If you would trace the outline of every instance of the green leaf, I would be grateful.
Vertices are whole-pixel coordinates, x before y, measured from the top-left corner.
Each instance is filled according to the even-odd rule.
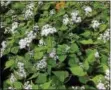
[[[45,3],[41,8],[41,9],[46,10],[48,10],[50,6],[50,4],[49,3]]]
[[[79,77],[79,81],[84,84],[86,84],[89,79],[88,76],[81,76],[83,77]]]
[[[12,48],[11,47],[11,52],[15,54],[18,52],[19,48],[20,47],[16,46]]]
[[[51,59],[50,58],[47,62],[48,65],[52,67],[55,67],[56,65],[56,60]]]
[[[90,33],[91,35],[90,31],[86,31],[80,35],[83,35],[81,36],[88,38],[86,37],[90,37]]]
[[[50,81],[45,83],[41,85],[42,87],[42,89],[49,89],[51,85],[51,81],[52,83],[51,79]]]
[[[87,40],[81,40],[80,43],[85,45],[88,44],[93,44],[95,43],[91,40],[93,39],[89,39]]]
[[[61,16],[65,14],[65,10],[64,9],[60,9],[58,13],[57,12],[57,17]]]
[[[87,56],[86,61],[88,61],[88,63],[92,64],[95,60],[95,56],[96,50],[94,49],[95,50],[88,49],[87,52]]]
[[[105,29],[106,31],[107,25],[108,24],[101,24],[99,30],[100,28],[100,32],[103,32]]]
[[[59,55],[58,57],[60,62],[62,62],[66,59],[67,55]]]
[[[91,79],[96,85],[100,82],[101,79],[101,82],[104,78],[104,76],[102,75],[97,75]]]
[[[22,89],[22,83],[17,81],[18,82],[14,82],[14,87],[17,89]]]
[[[14,64],[15,63],[13,59],[9,60],[8,60],[5,65],[6,68],[9,68],[13,66]]]
[[[62,31],[64,31],[68,29],[69,28],[65,25],[62,25],[60,29]]]
[[[71,44],[70,51],[72,53],[78,52],[79,50],[79,49],[76,43],[72,43],[74,44]]]
[[[86,60],[83,62],[83,66],[85,70],[88,70],[89,68],[89,64]]]
[[[43,56],[43,52],[36,52],[34,55],[34,59],[37,60],[42,58]]]
[[[68,77],[68,72],[64,71],[55,71],[53,72],[56,77],[62,82],[64,82],[65,78]]]
[[[45,74],[40,73],[38,76],[37,81],[38,84],[42,84],[46,82],[47,80],[47,75]]]
[[[39,73],[34,73],[29,79],[29,80],[35,78],[37,78],[38,74]]]
[[[74,66],[76,67],[71,67],[70,69],[73,74],[78,76],[82,76],[86,75],[86,71],[85,73],[83,70],[80,66]]]

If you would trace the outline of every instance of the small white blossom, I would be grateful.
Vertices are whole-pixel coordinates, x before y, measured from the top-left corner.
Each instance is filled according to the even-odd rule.
[[[79,15],[79,11],[78,10],[74,10],[71,14],[71,18],[72,16],[71,21],[74,23],[80,23],[82,21],[80,16]]]
[[[91,25],[93,29],[94,28],[95,29],[99,27],[100,23],[96,20],[93,20]]]
[[[105,75],[106,73],[105,77],[108,81],[110,78],[110,74],[109,69],[107,69]]]
[[[100,34],[99,38],[98,36],[98,40],[103,40],[104,43],[106,43],[106,41],[110,40],[110,29],[107,29],[103,34]]]
[[[15,74],[11,74],[10,81],[12,83],[14,83],[16,80],[15,76],[13,75]]]
[[[92,8],[89,6],[85,6],[87,7],[84,7],[85,14],[87,15],[92,12]]]
[[[39,70],[45,68],[46,68],[47,64],[46,59],[46,57],[43,57],[43,59],[37,62],[36,65],[36,69]]]
[[[18,62],[17,65],[19,69],[17,73],[20,77],[26,77],[26,73],[24,67],[24,63],[20,62]]]
[[[57,32],[56,28],[51,26],[48,24],[47,24],[42,27],[41,36],[48,36],[46,35],[52,34],[56,32]]]
[[[29,81],[28,81],[24,83],[24,89],[28,90],[32,89],[32,86]]]
[[[28,11],[27,9],[24,15],[25,19],[32,18],[34,14],[32,10],[28,9]]]
[[[12,25],[12,27],[10,31],[13,33],[17,32],[14,30],[18,28],[18,22],[13,22]]]
[[[6,41],[2,41],[1,45],[2,47],[0,50],[0,57],[4,56],[3,55],[3,53],[6,47]]]
[[[54,15],[55,14],[55,10],[53,9],[51,10],[50,11],[50,15]]]
[[[19,43],[20,50],[21,49],[26,48],[26,45],[28,47],[30,43],[31,43],[34,38],[36,38],[36,33],[33,31],[29,31],[31,32],[27,33],[27,37],[25,37],[25,38],[20,40]]]
[[[15,90],[15,88],[13,87],[8,87],[8,90]]]
[[[37,32],[39,30],[39,26],[37,25],[36,24],[33,28],[33,31]]]
[[[63,17],[63,24],[66,25],[69,23],[69,19],[67,14],[66,13]]]
[[[43,4],[43,1],[38,1],[38,4],[41,5]]]
[[[99,58],[99,54],[98,50],[95,54],[95,57],[98,58]]]
[[[39,47],[41,45],[45,45],[45,43],[43,39],[40,39],[39,42]]]
[[[106,89],[103,83],[99,82],[101,83],[98,83],[97,88],[100,90],[106,90]]]

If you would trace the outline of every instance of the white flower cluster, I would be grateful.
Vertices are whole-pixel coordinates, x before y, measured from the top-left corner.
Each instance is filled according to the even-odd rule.
[[[40,39],[39,42],[39,46],[45,45],[45,43],[43,39]]]
[[[78,10],[74,10],[71,14],[71,18],[72,16],[71,21],[74,23],[80,23],[82,21],[80,16],[79,15],[79,11]]]
[[[106,42],[106,41],[110,40],[110,29],[107,29],[103,34],[99,34],[101,35],[97,38],[104,41],[105,44]]]
[[[100,81],[97,85],[97,88],[100,90],[106,90],[105,85],[101,82]]]
[[[29,45],[36,36],[36,32],[35,34],[34,31],[30,31],[27,35],[27,37],[25,37],[25,38],[20,40],[19,43],[20,50],[21,49],[26,48],[26,46],[30,46]]]
[[[16,88],[12,87],[8,87],[8,90],[16,90]]]
[[[11,0],[7,0],[7,3],[5,0],[1,0],[1,2],[0,0],[1,6],[8,6],[11,2]]]
[[[78,87],[80,86],[72,86],[72,89],[77,90],[84,90],[86,88],[84,86]]]
[[[46,35],[52,34],[56,32],[57,32],[56,28],[51,26],[48,24],[47,24],[42,27],[41,36],[48,36]]]
[[[95,58],[99,58],[99,53],[100,52],[96,51],[95,56]]]
[[[32,18],[34,14],[33,11],[34,7],[34,3],[29,3],[31,4],[27,5],[24,17],[26,18],[24,19],[27,19]]]
[[[62,21],[64,25],[67,25],[69,23],[69,19],[67,14],[66,13],[63,17],[63,21]]]
[[[54,47],[50,53],[49,52],[49,57],[54,58],[52,59],[57,60],[58,56],[56,54],[56,49]]]
[[[105,75],[105,79],[108,80],[110,79],[110,74],[109,69],[107,69]]]
[[[26,73],[24,67],[24,63],[20,62],[18,62],[17,65],[19,69],[17,73],[20,77],[26,77]]]
[[[53,10],[50,10],[50,15],[54,15],[55,13],[55,9],[51,9]]]
[[[28,81],[24,83],[24,88],[25,90],[29,90],[32,89],[32,86],[29,81]]]
[[[14,30],[18,28],[18,22],[13,22],[12,25],[12,27],[10,31],[12,31],[10,32],[14,34],[16,31]]]
[[[1,46],[2,44],[2,48],[0,50],[0,57],[4,56],[3,55],[3,53],[6,47],[6,41],[2,41]]]
[[[43,59],[37,62],[36,65],[36,69],[39,70],[45,68],[46,68],[47,64],[46,59],[46,57],[43,57]]]
[[[100,23],[96,20],[93,20],[91,26],[91,27],[95,29],[99,27]]]
[[[86,6],[84,7],[85,15],[90,15],[88,14],[92,12],[92,8],[90,6]]]
[[[16,80],[15,76],[13,75],[15,74],[11,74],[10,81],[12,83],[14,83]]]

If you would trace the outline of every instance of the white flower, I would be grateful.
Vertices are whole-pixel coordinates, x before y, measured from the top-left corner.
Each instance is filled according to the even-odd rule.
[[[95,58],[99,58],[99,53],[98,50],[95,54]]]
[[[15,88],[13,87],[8,87],[8,90],[15,90]]]
[[[38,4],[41,5],[43,4],[43,1],[38,1]]]
[[[53,50],[49,53],[49,57],[54,58],[56,54],[56,51],[54,47]]]
[[[32,10],[29,9],[25,11],[25,16],[24,14],[25,19],[27,19],[32,18],[34,14]]]
[[[11,74],[10,81],[12,83],[14,83],[16,80],[15,76],[13,75],[15,74]]]
[[[26,73],[24,67],[24,63],[20,62],[18,62],[17,65],[19,69],[17,73],[20,77],[26,77]]]
[[[107,69],[105,75],[106,73],[105,77],[108,81],[110,78],[110,74],[109,69]]]
[[[94,28],[95,29],[99,27],[100,23],[96,20],[93,20],[91,25],[93,29]]]
[[[80,23],[82,21],[80,16],[79,15],[79,11],[78,10],[74,10],[71,14],[72,17],[71,20],[73,23]]]
[[[32,86],[28,80],[26,83],[25,81],[23,88],[24,86],[24,89],[28,90],[32,89]]]
[[[51,26],[48,24],[47,24],[42,27],[41,36],[48,36],[46,35],[52,34],[56,32],[57,32],[56,28]]]
[[[0,57],[4,56],[3,55],[3,53],[6,47],[6,41],[2,41],[1,45],[2,47],[0,50]]]
[[[47,64],[46,59],[46,57],[43,57],[43,59],[37,62],[36,65],[36,69],[39,70],[45,68],[46,68]]]
[[[13,22],[12,25],[11,32],[14,33],[15,33],[15,29],[19,28],[18,27],[18,22]]]
[[[20,49],[21,49],[25,48],[27,44],[26,39],[22,39],[19,41],[19,45]]]
[[[34,6],[34,3],[29,3],[31,4],[27,5],[27,8],[33,10]]]
[[[101,83],[98,83],[97,88],[100,90],[106,90],[106,89],[103,83],[99,82]]]
[[[101,35],[98,37],[99,40],[103,40],[104,43],[106,43],[106,41],[110,40],[110,29],[107,29],[103,34],[99,34]]]
[[[63,24],[66,25],[68,24],[69,20],[68,15],[66,13],[63,17]]]
[[[45,43],[43,39],[40,39],[39,41],[39,45],[45,45]]]
[[[39,26],[37,25],[36,24],[33,28],[33,31],[37,32],[39,30]]]
[[[23,39],[22,38],[19,42],[19,45],[20,49],[26,48],[26,46],[30,46],[29,45],[32,41],[35,37],[36,39],[36,33],[33,32],[35,31],[29,31],[31,32],[27,33],[27,37]]]
[[[87,6],[84,8],[85,12],[86,16],[87,15],[91,12],[92,12],[92,8],[90,6]]]
[[[55,14],[55,10],[53,9],[51,10],[50,11],[50,15],[54,15]]]

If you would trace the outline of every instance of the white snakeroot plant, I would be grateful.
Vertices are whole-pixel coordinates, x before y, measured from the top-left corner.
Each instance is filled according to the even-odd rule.
[[[33,11],[34,7],[34,3],[30,3],[30,4],[26,6],[26,10],[25,11],[24,16],[26,20],[33,17],[34,15]]]
[[[10,79],[10,82],[13,83],[17,80],[12,72]]]
[[[42,60],[38,61],[36,64],[36,69],[38,70],[46,68],[47,64],[45,55]]]
[[[42,27],[41,36],[46,36],[50,34],[52,34],[56,32],[57,32],[56,28],[51,26],[52,25],[47,24]]]
[[[19,22],[13,22],[12,24],[11,31],[10,29],[11,33],[15,33],[16,32],[15,29],[17,29],[19,24],[17,23]]]
[[[92,12],[92,8],[90,6],[86,6],[84,7],[85,15],[87,15]]]
[[[98,37],[99,40],[103,40],[104,43],[106,43],[106,41],[110,40],[110,29],[107,29],[103,34],[99,34],[101,35]]]
[[[93,20],[91,26],[91,27],[95,29],[99,27],[100,24],[99,21],[95,20]]]
[[[99,53],[98,50],[95,54],[95,58],[99,58],[100,56],[99,57]]]
[[[23,88],[24,86],[24,89],[28,90],[32,89],[32,86],[28,80],[26,83],[25,81]]]
[[[43,38],[39,40],[39,46],[41,46],[45,45],[45,43],[43,39]]]
[[[97,88],[100,90],[106,90],[105,85],[101,82],[100,81],[97,85]]]
[[[0,57],[4,56],[3,55],[3,53],[6,47],[6,41],[2,41],[1,45],[2,47],[0,50]]]
[[[56,49],[54,47],[50,53],[49,52],[49,57],[54,59],[55,60],[59,59],[58,58],[57,54],[56,53]]]
[[[110,78],[110,73],[108,68],[105,72],[106,72],[105,75],[106,80],[109,80]]]
[[[67,25],[69,23],[69,19],[67,14],[66,13],[63,17],[63,21],[62,21],[64,25]]]
[[[51,9],[53,10],[50,10],[50,15],[54,15],[55,13],[55,9]]]
[[[17,73],[20,77],[24,77],[25,78],[26,77],[26,73],[24,67],[24,63],[20,62],[17,63],[18,69],[19,69]]]
[[[80,23],[82,21],[80,16],[79,15],[79,11],[78,10],[74,10],[71,14],[71,18],[72,16],[71,21],[74,23]]]
[[[27,35],[27,37],[23,39],[22,38],[19,42],[19,45],[20,49],[26,48],[26,45],[28,47],[30,43],[31,43],[34,38],[36,38],[36,33],[34,31],[30,31]]]

